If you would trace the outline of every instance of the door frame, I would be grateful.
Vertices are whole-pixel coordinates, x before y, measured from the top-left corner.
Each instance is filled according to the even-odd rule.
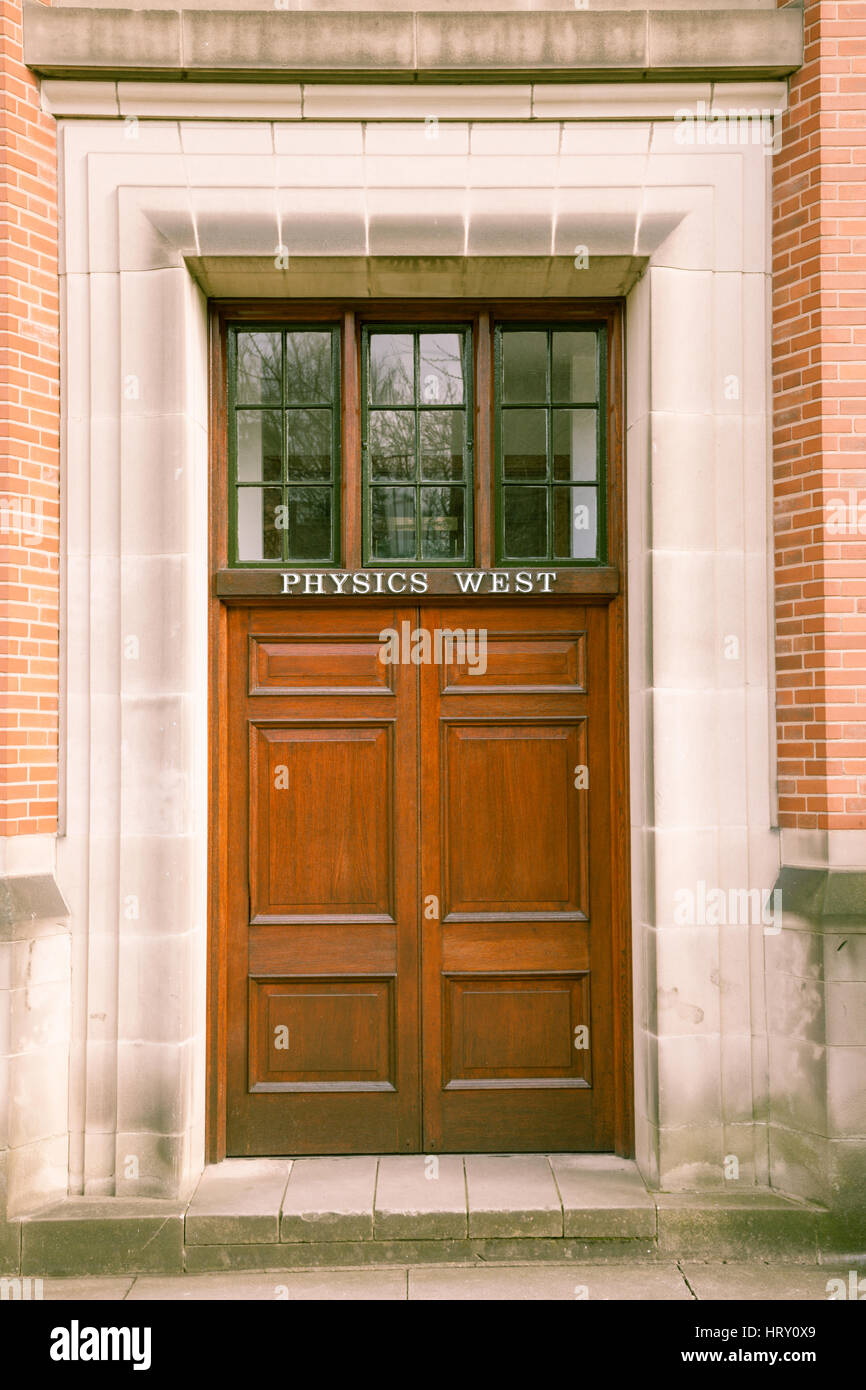
[[[208,739],[208,908],[205,1160],[214,1164],[226,1157],[227,902],[228,846],[225,831],[229,793],[227,770],[227,611],[230,603],[269,602],[251,581],[247,595],[237,583],[232,598],[218,593],[217,575],[228,566],[227,336],[229,323],[313,321],[345,314],[351,330],[343,340],[341,422],[344,455],[358,463],[342,470],[341,491],[344,543],[342,569],[361,569],[360,420],[354,402],[360,378],[358,320],[469,320],[487,330],[479,335],[475,383],[475,460],[493,448],[493,413],[490,318],[564,321],[604,320],[607,328],[607,463],[608,577],[601,593],[595,569],[569,571],[569,592],[533,597],[532,604],[575,602],[609,607],[609,707],[611,866],[611,969],[613,1020],[614,1153],[634,1157],[634,1096],[627,649],[625,570],[625,385],[624,300],[452,300],[210,300],[208,307],[209,488]],[[496,569],[492,548],[493,467],[475,470],[477,569]],[[377,605],[375,598],[316,598],[316,607],[336,605],[361,609]],[[442,604],[442,595],[415,595],[412,602]]]

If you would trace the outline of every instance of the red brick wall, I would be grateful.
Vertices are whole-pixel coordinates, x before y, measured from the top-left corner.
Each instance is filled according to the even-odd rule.
[[[866,365],[866,1],[805,0],[805,65],[792,81],[790,109],[783,123],[781,148],[774,161],[774,475],[776,535],[776,637],[780,824],[803,829],[866,829]]]
[[[59,557],[59,296],[57,270],[56,134],[54,120],[42,114],[36,83],[22,63],[22,0],[0,0],[0,671],[0,835],[43,833],[56,829],[57,796]]]

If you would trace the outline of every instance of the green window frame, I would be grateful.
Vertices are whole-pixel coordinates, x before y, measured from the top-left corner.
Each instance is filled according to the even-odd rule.
[[[336,566],[340,563],[341,432],[340,325],[329,322],[270,322],[230,324],[227,345],[228,387],[229,565],[247,568]],[[300,350],[302,334],[329,339],[329,361],[321,340],[306,360]],[[303,536],[307,542],[307,554],[295,539]],[[249,556],[260,539],[262,554]],[[273,506],[275,515],[271,526],[265,520]],[[279,363],[275,361],[275,345],[279,344]]]
[[[606,495],[607,331],[604,322],[573,321],[513,321],[496,324],[494,338],[495,547],[497,565],[512,566],[541,563],[580,567],[605,565],[608,552]],[[563,361],[555,335],[594,335],[594,384],[563,389]],[[540,343],[534,343],[525,363],[511,369],[511,387],[505,381],[510,362],[517,362],[517,352],[509,354],[509,337],[517,335],[546,335],[545,353],[539,353]],[[588,530],[587,549],[591,540],[594,520],[595,543],[590,554],[573,554],[581,528]],[[577,458],[576,440],[584,450],[590,439],[594,439],[594,468],[590,469],[587,460]],[[534,452],[521,455],[510,442],[535,435]],[[522,524],[533,540],[545,534],[544,548],[520,541]],[[583,427],[582,415],[595,411],[595,429]],[[556,453],[564,434],[567,454]],[[561,537],[569,536],[569,554]],[[538,444],[543,418],[543,446]]]
[[[383,568],[418,563],[427,568],[472,564],[474,559],[473,342],[472,327],[464,323],[414,322],[364,324],[361,327],[362,563]],[[405,400],[372,399],[371,347],[375,337],[412,337],[412,387]],[[426,383],[437,381],[436,373],[428,372],[422,385],[422,338],[458,335],[462,386],[461,400],[449,401],[429,392]],[[425,472],[426,460],[434,455],[424,453],[423,437],[450,432],[453,447],[454,427],[448,427],[443,412],[462,415],[462,429],[458,426],[463,461],[460,477],[446,470]],[[409,493],[414,493],[412,516],[399,515],[400,506],[394,508],[393,524],[411,532],[413,544],[397,554],[384,553],[377,541],[375,509],[402,491],[404,507]],[[394,417],[386,427],[409,445],[415,466],[406,465],[403,476],[387,476],[376,464],[376,435],[382,436],[376,418]],[[461,514],[437,503],[448,490],[462,491],[463,546],[446,555],[436,555],[432,533],[457,529]],[[445,445],[440,445],[439,454],[446,458]],[[425,517],[430,526],[425,533]]]

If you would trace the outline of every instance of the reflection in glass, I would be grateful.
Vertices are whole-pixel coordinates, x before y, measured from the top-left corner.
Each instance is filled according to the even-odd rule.
[[[420,335],[420,372],[419,395],[422,404],[440,404],[461,405],[464,399],[463,369],[461,349],[462,337],[455,333],[431,333]]]
[[[464,516],[465,492],[464,488],[432,487],[421,488],[421,555],[423,559],[440,560],[459,557],[464,554]]]
[[[289,331],[286,335],[286,404],[329,403],[332,395],[332,334],[328,331]]]
[[[594,402],[597,398],[596,365],[597,334],[591,332],[554,331],[552,350],[552,399],[557,402]]]
[[[277,410],[238,410],[237,415],[237,479],[243,482],[280,482],[282,477],[280,416]]]
[[[542,331],[509,331],[502,334],[502,344],[504,375],[504,398],[506,402],[525,403],[535,402],[544,403],[547,398],[547,368],[548,346],[547,334]]]
[[[238,559],[242,562],[257,562],[282,558],[281,523],[282,489],[278,488],[243,487],[238,489]]]
[[[412,404],[414,395],[414,355],[412,334],[370,333],[369,368],[369,379],[368,388],[370,402],[374,405]]]
[[[332,546],[332,493],[330,487],[290,487],[287,491],[287,505],[285,511],[285,523],[288,534],[288,551],[291,557],[301,560],[326,559],[330,557]]]
[[[521,486],[504,488],[503,496],[504,553],[511,558],[532,557],[544,557],[547,553],[547,489],[543,487]]]
[[[596,477],[596,410],[554,410],[553,415],[553,475],[556,480],[594,481]]]
[[[593,487],[558,487],[554,490],[554,555],[559,558],[592,559],[597,556],[597,489]]]
[[[506,410],[502,418],[503,446],[503,470],[505,479],[545,479],[547,474],[546,410]]]
[[[413,411],[371,411],[369,418],[369,445],[371,473],[375,480],[409,480],[415,478],[415,416]]]
[[[464,456],[464,411],[437,411],[433,410],[420,413],[420,445],[422,478],[451,480],[463,478]]]
[[[287,463],[287,480],[308,481],[331,478],[331,412],[327,410],[306,410],[294,409],[286,412]]]
[[[281,398],[281,336],[279,332],[238,332],[237,337],[237,380],[236,399],[238,404],[279,403]]]
[[[415,489],[406,487],[374,487],[370,489],[371,505],[371,546],[373,559],[394,559],[413,558],[416,553],[415,520]]]

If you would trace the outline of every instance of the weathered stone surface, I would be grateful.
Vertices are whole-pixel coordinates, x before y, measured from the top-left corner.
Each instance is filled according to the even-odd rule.
[[[406,1299],[407,1274],[404,1270],[338,1270],[321,1273],[312,1271],[267,1274],[219,1273],[190,1274],[169,1278],[141,1277],[136,1279],[127,1301],[316,1301],[378,1301]]]
[[[822,1266],[799,1264],[785,1264],[775,1261],[744,1264],[740,1263],[701,1263],[689,1261],[682,1264],[683,1273],[698,1300],[827,1301],[827,1281],[842,1272]],[[847,1280],[847,1270],[842,1276]]]
[[[137,1200],[80,1197],[72,1198],[22,1222],[22,1272],[26,1274],[79,1276],[89,1274],[171,1272],[183,1269],[183,1207],[173,1203],[147,1199]]]
[[[465,1158],[469,1207],[469,1237],[561,1236],[563,1229],[562,1207],[546,1156],[530,1154],[502,1156],[470,1155]]]
[[[120,1301],[125,1299],[133,1285],[134,1276],[125,1277],[45,1279],[43,1283],[43,1297],[45,1301]]]
[[[639,1260],[654,1261],[656,1250],[653,1240],[592,1240],[525,1236],[510,1239],[372,1240],[346,1242],[336,1241],[281,1242],[277,1245],[189,1246],[186,1252],[186,1269],[191,1272],[267,1269],[271,1270],[358,1266],[396,1266],[413,1264],[486,1263],[601,1261],[608,1262]]]
[[[412,1239],[465,1237],[468,1231],[464,1165],[460,1157],[451,1156],[433,1157],[399,1155],[380,1158],[375,1202],[374,1231],[376,1239]]]
[[[464,1300],[479,1301],[502,1300],[526,1301],[689,1300],[692,1295],[673,1261],[664,1264],[635,1263],[608,1265],[584,1265],[552,1266],[548,1268],[518,1267],[499,1269],[417,1269],[409,1271],[409,1300]]]
[[[573,1155],[557,1154],[549,1156],[550,1165],[562,1200],[565,1236],[590,1237],[654,1237],[656,1228],[656,1211],[653,1199],[646,1189],[635,1163],[607,1155]]]
[[[374,1157],[329,1158],[299,1159],[294,1162],[283,1201],[280,1234],[282,1242],[319,1242],[367,1240],[373,1236],[373,1204],[378,1160]]]
[[[187,1244],[222,1244],[274,1242],[279,1240],[280,1209],[291,1167],[290,1161],[267,1159],[231,1159],[205,1169],[186,1214],[185,1235]]]
[[[659,1250],[684,1255],[705,1255],[733,1259],[770,1254],[793,1259],[815,1260],[817,1252],[817,1225],[819,1213],[817,1208],[792,1202],[771,1193],[756,1191],[742,1194],[656,1194]]]
[[[741,9],[734,17],[724,11],[706,11],[609,9],[604,12],[410,12],[195,9],[114,9],[28,5],[25,14],[25,61],[47,77],[102,73],[143,74],[262,72],[268,74],[326,73],[331,77],[386,73],[408,80],[416,75],[447,76],[559,74],[572,80],[580,75],[643,76],[647,71],[667,75],[786,75],[802,63],[802,13],[798,10]]]

